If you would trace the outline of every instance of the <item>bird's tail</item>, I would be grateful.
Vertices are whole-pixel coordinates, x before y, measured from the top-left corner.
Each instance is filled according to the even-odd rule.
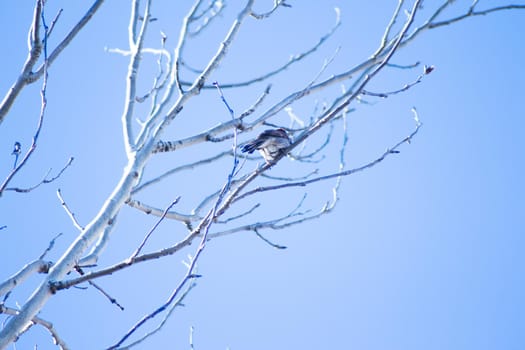
[[[258,140],[254,140],[254,141],[248,143],[242,146],[241,151],[241,152],[250,154],[254,152],[262,143]]]

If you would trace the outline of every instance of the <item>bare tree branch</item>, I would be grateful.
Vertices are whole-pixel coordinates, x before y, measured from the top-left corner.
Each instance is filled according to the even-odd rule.
[[[56,345],[62,350],[66,350],[70,349],[65,342],[59,335],[52,323],[41,318],[35,316],[31,321],[31,325],[36,324],[43,326],[50,333],[54,343]],[[19,314],[19,311],[12,308],[7,307],[2,303],[0,303],[0,314],[5,314],[14,316]]]
[[[21,73],[0,104],[0,124],[1,124],[22,89],[28,84],[35,82],[43,76],[48,66],[51,66],[60,54],[69,44],[89,21],[100,7],[105,0],[96,0],[81,19],[57,46],[41,66],[35,72],[31,72],[39,57],[42,49],[39,37],[40,18],[44,2],[41,0],[36,0],[36,2],[33,19],[29,34],[29,52]]]
[[[196,266],[210,239],[250,230],[265,243],[276,249],[287,248],[262,236],[263,230],[280,230],[316,219],[333,211],[338,203],[343,179],[347,176],[369,169],[399,151],[403,144],[412,140],[421,127],[417,110],[413,110],[416,126],[412,132],[376,157],[355,168],[347,169],[345,153],[348,141],[347,124],[349,113],[356,110],[361,97],[368,96],[384,98],[404,92],[418,84],[433,70],[433,66],[424,67],[421,75],[397,90],[374,88],[375,92],[368,91],[369,84],[384,68],[409,69],[420,64],[398,65],[391,63],[393,56],[425,30],[447,25],[472,17],[512,9],[523,9],[525,5],[509,5],[477,10],[478,0],[474,0],[466,12],[449,19],[442,20],[444,12],[454,2],[444,0],[424,18],[418,19],[423,0],[415,0],[400,28],[396,26],[406,5],[405,0],[398,0],[377,47],[363,62],[319,80],[328,70],[335,54],[327,58],[319,71],[305,85],[278,96],[266,110],[258,112],[269,93],[269,86],[246,111],[236,116],[221,89],[246,86],[276,76],[317,50],[330,38],[341,22],[338,10],[334,27],[313,46],[276,69],[259,77],[238,83],[215,85],[209,80],[228,52],[245,21],[251,18],[263,19],[273,15],[281,7],[290,7],[285,1],[276,0],[268,13],[256,14],[252,8],[254,1],[249,0],[233,21],[230,28],[206,66],[189,73],[197,78],[190,82],[184,80],[182,69],[192,69],[186,57],[190,50],[185,48],[193,37],[204,32],[223,9],[222,0],[212,0],[206,5],[203,0],[196,0],[184,20],[173,55],[166,47],[167,35],[161,32],[159,48],[147,48],[146,36],[151,18],[151,0],[141,6],[139,0],[133,0],[128,31],[129,49],[110,50],[122,54],[129,60],[126,80],[125,106],[120,117],[127,161],[119,181],[96,215],[84,226],[79,223],[58,189],[57,194],[62,206],[80,233],[54,265],[43,260],[53,246],[54,238],[40,258],[27,265],[0,285],[0,295],[4,295],[4,304],[16,286],[25,282],[29,276],[38,272],[47,273],[21,309],[7,308],[12,316],[0,331],[0,349],[4,349],[38,320],[36,316],[56,292],[87,282],[118,307],[124,309],[110,294],[93,282],[97,278],[110,275],[137,264],[175,254],[195,241],[199,242],[186,264],[186,271],[168,294],[166,300],[138,319],[110,349],[122,349],[136,346],[158,332],[196,284]],[[35,6],[28,58],[19,79],[24,78],[12,101],[24,86],[44,75],[40,117],[31,148],[18,165],[18,152],[14,168],[0,187],[0,195],[4,190],[25,191],[6,187],[34,150],[42,125],[46,103],[47,70],[57,49],[48,58],[46,48],[47,38],[58,20],[59,12],[49,28],[45,24],[43,0],[38,0]],[[139,198],[139,193],[189,169],[208,170],[202,166],[221,165],[212,169],[218,174],[224,169],[224,160],[231,158],[234,163],[226,171],[221,187],[208,184],[200,198],[193,194],[186,203],[197,203],[189,209],[173,210],[178,198],[165,208],[150,198]],[[201,132],[171,141],[161,141],[170,125],[182,111],[191,106],[187,102],[207,88],[216,88],[230,115],[230,119],[215,126],[202,126]],[[125,205],[159,217],[128,257],[111,266],[95,267],[107,246],[121,210]],[[238,136],[263,126],[280,127],[288,121],[285,111],[289,119],[287,131],[294,136],[293,144],[271,163],[258,165],[253,171],[242,167],[256,158],[238,155]],[[291,210],[261,220],[262,194],[271,194],[309,186],[329,180],[327,199],[311,206],[305,194]],[[148,167],[149,180],[143,181],[144,170],[154,153],[172,151],[204,143],[223,148],[176,164],[165,173]],[[186,236],[174,244],[152,252],[143,252],[151,236],[165,219],[174,219],[183,223]],[[157,70],[142,96],[137,96],[138,79],[144,72],[140,59],[150,53],[157,62]],[[330,91],[331,99],[315,103],[313,112],[303,114],[300,103],[306,96],[321,96],[320,91]],[[325,156],[342,131],[342,141],[331,171],[313,164],[332,159]],[[285,156],[298,161],[291,164],[309,168],[283,176],[277,163]],[[146,324],[160,315],[164,316],[151,332],[138,336]],[[176,193],[165,193],[173,198],[180,194],[184,199],[191,188],[165,186]],[[143,106],[147,113],[139,116],[136,104],[150,99],[151,106]],[[71,161],[52,179],[45,178],[29,190],[59,178]],[[44,50],[44,62],[37,72],[32,71],[39,58],[39,50]],[[44,46],[37,49],[42,42],[38,36],[40,27],[44,28]],[[334,84],[341,84],[341,90],[333,94]],[[239,203],[245,199],[256,199],[255,203]],[[4,99],[0,109],[11,107]],[[95,1],[92,7],[98,8],[103,1]],[[75,277],[68,275],[76,270],[81,276]]]
[[[257,19],[264,19],[269,17],[280,7],[291,7],[291,5],[290,5],[285,2],[287,0],[275,0],[273,8],[269,11],[265,13],[259,14],[257,14],[253,12],[252,11],[251,16]]]
[[[129,259],[130,260],[132,260],[138,256],[149,238],[156,229],[164,219],[171,208],[176,204],[177,204],[181,197],[177,197],[174,201],[171,202],[169,206],[165,209],[163,214],[147,234],[139,246]]]
[[[501,6],[490,8],[485,10],[475,11],[475,7],[478,1],[474,1],[473,5],[469,9],[467,13],[450,19],[437,22],[433,22],[429,23],[428,28],[431,29],[452,24],[453,23],[460,21],[469,17],[479,16],[483,16],[495,12],[500,11],[521,9],[525,9],[525,5],[511,5]]]
[[[62,196],[61,191],[60,189],[57,189],[57,195],[60,201],[62,206],[72,221],[74,226],[81,232],[84,228],[77,220],[74,213],[70,210]]]
[[[219,206],[228,192],[231,186],[233,178],[237,171],[238,163],[236,150],[237,148],[237,138],[234,134],[232,149],[233,149],[233,165],[231,171],[228,175],[227,180],[222,189],[213,207],[199,225],[203,231],[200,243],[188,266],[186,274],[178,285],[173,291],[165,303],[155,310],[145,316],[140,320],[114,345],[107,349],[117,349],[134,333],[148,321],[167,309],[177,298],[187,283],[200,276],[194,274],[197,262],[205,248],[210,227],[214,221]],[[132,261],[139,254],[141,249],[150,235],[157,226],[156,224],[153,229],[147,235],[143,242],[128,261]],[[223,101],[230,112],[232,118],[234,118],[234,113],[223,96],[219,86],[217,85],[218,89]],[[159,222],[164,218],[170,207],[165,210],[163,217],[159,221]]]
[[[42,180],[36,184],[32,186],[27,188],[11,187],[7,187],[3,190],[5,191],[13,191],[19,193],[27,193],[32,191],[37,188],[41,185],[43,184],[47,184],[51,183],[59,178],[63,173],[72,163],[74,159],[73,157],[70,157],[65,166],[54,176],[48,179],[47,177],[52,169],[49,169],[48,173],[44,176]]]
[[[268,191],[292,187],[303,187],[309,184],[334,178],[351,175],[355,173],[363,171],[376,165],[390,155],[399,153],[398,148],[404,143],[410,143],[412,139],[418,132],[422,124],[418,123],[414,131],[408,136],[404,138],[393,146],[389,148],[380,156],[374,160],[360,167],[343,171],[336,173],[318,177],[303,181],[279,184],[279,185],[260,187],[246,192],[241,195],[237,196],[233,202],[236,202],[253,194]]]
[[[31,276],[36,273],[48,273],[48,272],[52,265],[52,263],[41,259],[37,259],[26,265],[18,272],[6,280],[0,283],[0,296],[5,295],[12,290],[18,285],[22,285],[25,280]]]
[[[435,69],[434,66],[424,66],[423,73],[417,77],[418,78],[414,81],[404,85],[402,88],[397,90],[386,92],[377,93],[368,91],[363,89],[361,92],[364,95],[386,98],[392,95],[398,94],[406,91],[415,85],[419,84],[422,81],[423,77],[431,73]]]

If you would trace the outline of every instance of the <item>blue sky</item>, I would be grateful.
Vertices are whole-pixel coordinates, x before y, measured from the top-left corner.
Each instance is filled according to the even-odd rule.
[[[189,326],[193,326],[195,349],[307,349],[330,348],[367,349],[522,349],[525,342],[523,223],[525,188],[522,178],[525,121],[522,106],[524,11],[501,12],[464,21],[424,33],[394,56],[393,63],[434,65],[436,70],[406,92],[383,99],[366,98],[370,104],[356,104],[348,117],[347,167],[356,167],[375,158],[414,129],[412,106],[417,108],[423,127],[410,145],[369,170],[345,178],[339,192],[340,199],[334,211],[320,219],[283,230],[262,232],[267,238],[289,249],[276,251],[248,231],[209,241],[197,271],[203,276],[161,333],[138,348],[188,347]],[[62,232],[49,258],[55,262],[78,234],[55,196],[58,187],[82,224],[88,223],[114,188],[126,163],[120,120],[123,103],[127,58],[107,52],[106,48],[126,48],[129,5],[124,2],[107,2],[50,70],[46,117],[37,152],[11,185],[24,187],[39,181],[49,168],[60,169],[70,156],[76,157],[72,167],[57,181],[27,194],[5,193],[0,199],[0,235],[4,249],[0,257],[0,280],[6,278],[42,253],[52,237]],[[248,20],[225,61],[211,78],[222,83],[245,80],[285,63],[291,55],[305,51],[330,29],[335,19],[334,7],[340,7],[342,25],[328,42],[307,60],[288,69],[282,76],[244,89],[223,91],[237,114],[252,104],[268,82],[274,84],[265,109],[313,79],[326,59],[340,49],[322,77],[327,78],[364,60],[373,53],[397,2],[331,1],[321,2],[288,1],[294,7],[281,9],[265,21]],[[163,302],[184,273],[183,259],[196,248],[192,246],[182,254],[137,266],[118,275],[97,281],[126,308],[120,311],[91,288],[59,292],[39,315],[52,323],[73,349],[97,349],[112,345],[137,319]],[[4,95],[16,77],[26,57],[27,29],[31,20],[32,2],[1,5],[0,25],[9,35],[3,44],[0,90]],[[12,165],[11,147],[16,140],[28,147],[36,125],[40,105],[39,82],[25,89],[0,128],[0,174],[6,175]],[[181,194],[180,209],[187,209],[225,179],[228,165],[186,173],[138,197],[162,207]],[[207,91],[190,102],[166,132],[166,139],[177,139],[214,126],[230,117],[215,92]],[[99,266],[110,265],[128,256],[157,219],[125,207]],[[332,195],[333,180],[302,189],[269,194],[255,200],[264,203],[255,220],[263,221],[294,208],[306,192],[308,207],[318,211]],[[214,52],[244,2],[232,1],[207,33],[188,44],[186,60],[194,67],[202,67]],[[183,16],[192,4],[188,0],[176,3],[153,3],[153,15],[159,19],[151,24],[148,45],[158,45],[160,30],[168,35],[167,47],[174,48]],[[46,14],[51,19],[60,7],[65,8],[49,44],[53,46],[88,6],[49,0]],[[418,77],[421,68],[410,70],[385,69],[367,88],[377,92],[395,90]],[[202,154],[210,148],[153,157],[145,172],[145,179]],[[174,243],[185,234],[182,224],[166,221],[151,239],[149,251]],[[34,326],[19,342],[16,348],[54,349],[46,332]],[[326,174],[337,170],[342,126],[339,122],[319,173]],[[307,121],[317,101],[329,101],[340,88],[334,87],[294,105],[294,111]],[[278,176],[306,174],[317,166],[283,159],[269,174]],[[10,296],[10,305],[23,304],[42,277],[37,275]],[[144,56],[142,90],[146,90],[156,69],[153,57]],[[459,1],[444,17],[453,16],[469,6]],[[416,19],[417,26],[433,8],[429,2]],[[255,8],[265,10],[272,2],[258,1]],[[289,120],[283,112],[274,121],[286,124]],[[481,9],[490,5],[490,1],[481,1]],[[255,135],[242,135],[243,141]]]

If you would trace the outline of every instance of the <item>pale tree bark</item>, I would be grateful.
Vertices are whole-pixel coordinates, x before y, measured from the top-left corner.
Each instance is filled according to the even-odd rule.
[[[417,135],[422,124],[416,108],[406,113],[414,120],[413,128],[402,135],[382,153],[356,168],[347,168],[345,161],[347,115],[352,112],[355,104],[366,96],[382,98],[402,93],[425,81],[425,77],[433,72],[434,67],[414,65],[403,69],[419,69],[410,82],[400,82],[400,88],[392,91],[373,92],[368,90],[369,83],[387,69],[399,69],[391,61],[398,51],[429,30],[499,11],[524,9],[525,5],[510,4],[480,9],[477,0],[466,10],[457,10],[454,16],[444,16],[444,11],[453,7],[453,1],[444,1],[429,14],[420,15],[423,0],[406,1],[400,0],[395,8],[376,49],[368,54],[368,59],[326,78],[321,78],[329,68],[334,55],[328,52],[326,62],[317,72],[311,72],[311,80],[300,89],[279,97],[279,101],[262,110],[271,87],[264,88],[246,111],[238,115],[231,110],[226,92],[269,81],[320,49],[340,27],[340,14],[337,10],[335,23],[316,43],[281,66],[258,77],[235,83],[214,84],[210,77],[227,57],[247,21],[264,20],[280,12],[293,11],[293,1],[275,1],[265,14],[253,11],[255,0],[248,0],[238,13],[225,36],[215,44],[216,52],[202,69],[194,71],[186,52],[187,46],[196,36],[205,35],[210,23],[221,20],[220,15],[224,5],[221,1],[196,1],[182,22],[177,45],[168,48],[165,35],[158,46],[150,46],[147,36],[155,0],[132,0],[128,32],[129,47],[109,50],[128,58],[124,106],[121,117],[122,136],[127,162],[118,182],[97,213],[85,226],[78,222],[75,214],[59,190],[57,196],[79,235],[55,263],[44,260],[46,254],[29,263],[0,285],[0,295],[5,297],[0,312],[10,316],[0,332],[0,350],[15,342],[32,325],[41,325],[48,329],[58,346],[65,350],[67,335],[60,335],[51,323],[37,316],[54,295],[65,292],[69,288],[87,282],[104,293],[93,281],[100,277],[112,275],[137,264],[175,254],[195,241],[197,247],[187,263],[187,271],[166,302],[159,302],[159,308],[147,313],[109,349],[127,348],[140,343],[161,329],[164,322],[154,331],[130,341],[136,331],[158,314],[163,314],[166,320],[192,289],[199,276],[195,269],[198,259],[204,253],[207,240],[250,230],[272,247],[279,249],[285,248],[268,240],[259,233],[264,230],[276,230],[302,224],[330,213],[339,201],[339,185],[346,177],[373,167],[396,154]],[[21,90],[28,84],[42,81],[42,107],[40,119],[45,117],[48,68],[61,69],[58,57],[101,7],[103,1],[95,1],[66,37],[47,55],[47,40],[58,17],[47,27],[44,0],[36,2],[31,26],[28,57],[20,74],[0,105],[0,123],[7,117]],[[190,211],[177,210],[178,197],[168,206],[139,200],[141,194],[161,184],[171,176],[187,170],[226,162],[228,170],[220,174],[223,183],[201,198],[195,198],[197,205]],[[284,189],[305,187],[334,178],[333,197],[313,213],[300,202],[294,210],[264,221],[257,218],[258,203],[240,213],[231,210],[238,204],[267,192],[276,197]],[[158,220],[132,254],[114,265],[91,268],[104,253],[118,217],[124,207],[134,208],[138,214],[145,213],[157,216]],[[167,139],[165,131],[183,113],[190,100],[198,99],[203,89],[216,89],[230,116],[228,121],[211,125],[194,135],[174,140]],[[291,145],[278,154],[271,162],[260,163],[254,170],[246,170],[259,158],[239,152],[243,133],[283,127],[291,138]],[[166,152],[176,152],[204,144],[218,145],[217,152],[183,164],[176,164],[168,171],[156,174],[147,180],[143,176],[145,168],[153,157]],[[169,219],[183,223],[185,237],[176,243],[155,251],[143,253],[145,245],[158,226]],[[296,102],[334,86],[341,87],[339,94],[331,95],[331,100],[308,121],[298,118],[292,107]],[[58,179],[71,163],[71,158],[58,174],[28,188],[8,187],[9,182],[24,168],[34,150],[41,127],[40,122],[31,149],[6,177],[0,188],[0,192],[29,192]],[[322,155],[331,143],[335,122],[343,132],[343,143],[339,146],[340,160],[337,172],[323,171]],[[285,178],[272,177],[267,170],[277,166],[283,157],[307,164],[311,162],[320,168],[304,174],[293,174]],[[40,284],[24,304],[8,306],[10,293],[30,276],[38,273],[43,274]],[[142,60],[152,56],[158,59],[158,73],[146,95],[138,95],[138,81]],[[151,102],[150,114],[138,124],[137,103]],[[288,127],[276,123],[273,118],[280,112],[285,112],[291,119]],[[270,185],[253,185],[261,178],[272,180]],[[185,78],[187,70],[196,77],[190,81]],[[41,67],[33,70],[40,58]]]

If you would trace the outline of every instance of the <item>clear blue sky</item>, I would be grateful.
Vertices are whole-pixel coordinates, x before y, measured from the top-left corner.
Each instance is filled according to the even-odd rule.
[[[340,201],[333,213],[304,225],[262,234],[289,249],[274,250],[251,233],[242,233],[210,241],[198,268],[203,277],[159,335],[142,345],[141,349],[188,348],[189,327],[193,325],[195,349],[477,349],[523,349],[525,345],[525,273],[523,217],[525,213],[523,80],[525,11],[500,12],[427,32],[393,57],[393,63],[434,65],[437,70],[407,92],[381,100],[370,98],[348,116],[349,144],[346,154],[347,167],[355,167],[373,159],[414,129],[411,108],[416,106],[424,126],[410,145],[372,169],[346,178],[339,192]],[[126,48],[129,5],[122,1],[108,1],[50,70],[46,118],[38,148],[28,166],[11,185],[24,187],[39,181],[49,168],[60,169],[70,155],[75,157],[74,165],[56,182],[28,194],[5,193],[0,199],[1,242],[0,277],[1,281],[42,253],[52,237],[62,232],[49,258],[55,262],[77,233],[54,194],[59,187],[82,225],[89,222],[116,184],[126,163],[120,124],[127,58],[106,52],[105,48]],[[226,83],[250,78],[276,67],[311,46],[334,25],[334,6],[341,8],[342,26],[319,52],[270,81],[274,86],[265,108],[310,81],[340,45],[341,49],[322,77],[339,73],[372,55],[397,1],[289,1],[293,8],[283,8],[267,21],[247,20],[237,43],[212,79]],[[72,349],[99,349],[113,344],[135,321],[165,300],[185,269],[181,261],[194,247],[183,254],[141,265],[110,278],[97,281],[126,308],[122,313],[93,289],[59,292],[39,315],[52,322]],[[6,35],[2,45],[0,91],[2,97],[15,79],[26,57],[27,30],[32,16],[32,1],[1,4],[0,27]],[[11,146],[18,140],[27,148],[38,119],[40,83],[24,90],[0,129],[0,179],[12,166]],[[166,131],[171,140],[214,126],[229,117],[216,93],[207,92],[187,105],[180,118]],[[204,173],[186,173],[167,185],[158,187],[139,198],[163,206],[180,194],[184,200],[180,207],[188,210],[207,186],[221,184],[226,173],[212,169]],[[156,219],[125,207],[100,266],[105,266],[127,257]],[[244,3],[232,0],[210,33],[188,44],[186,60],[194,67],[203,67]],[[181,21],[191,1],[154,3],[149,45],[158,45],[160,29],[168,35],[167,47],[175,47]],[[331,197],[332,181],[308,188],[264,197],[273,202],[258,211],[261,221],[272,217],[273,209],[292,211],[307,190],[307,204],[316,211]],[[61,5],[65,8],[51,40],[51,47],[87,7],[62,1],[48,1],[47,16],[51,19]],[[417,77],[421,70],[387,70],[369,85],[370,91],[396,90]],[[236,113],[249,106],[264,88],[265,83],[242,90],[224,90]],[[167,222],[156,233],[149,250],[173,243],[185,234],[180,223]],[[21,338],[16,348],[54,349],[46,332],[36,327]],[[191,154],[157,156],[146,170],[145,178],[178,164]],[[337,171],[340,130],[321,170],[323,174]],[[38,275],[12,295],[8,302],[22,304],[41,279]],[[298,165],[286,158],[270,172],[277,176],[296,171]],[[145,91],[156,68],[154,60],[145,55],[145,78],[140,88]],[[307,121],[315,102],[313,97],[293,107]],[[320,102],[329,101],[336,88],[315,96]],[[416,20],[418,24],[433,8],[429,2]],[[272,1],[257,1],[256,9],[267,9]],[[444,16],[452,16],[465,8],[458,4]],[[480,1],[483,9],[492,2]]]

